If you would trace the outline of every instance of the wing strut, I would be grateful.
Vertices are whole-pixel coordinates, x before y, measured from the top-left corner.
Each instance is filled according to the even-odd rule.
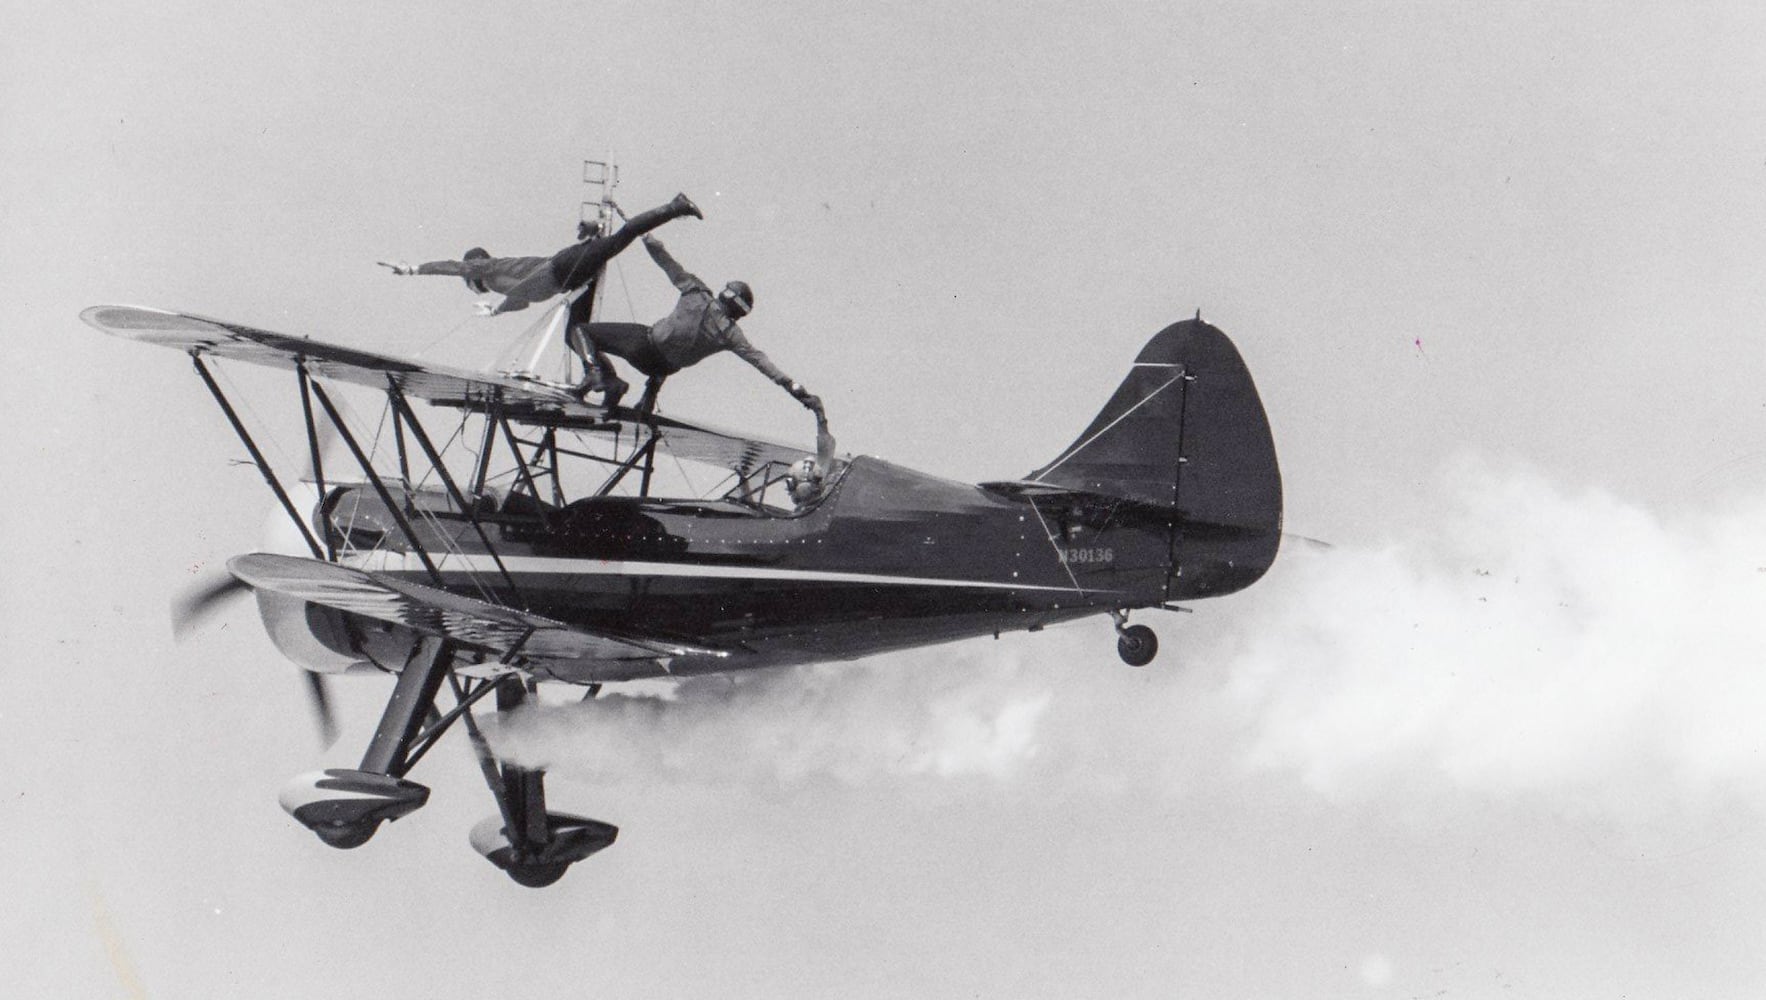
[[[506,418],[499,413],[498,420],[509,449],[516,463],[520,480],[526,485],[529,496],[539,500],[539,492],[529,465],[522,455],[520,447]]]
[[[318,493],[322,498],[327,493],[322,457],[322,450],[319,443],[316,423],[314,419],[310,390],[311,378],[303,361],[297,365],[298,381],[300,389],[303,414],[309,449],[309,456]]]
[[[501,410],[500,397],[488,402],[484,412],[484,425],[477,463],[471,485],[472,493],[477,496],[483,493],[488,479],[492,453],[495,443],[496,414]]]
[[[264,479],[289,517],[293,520],[316,559],[326,560],[326,552],[320,545],[309,526],[296,510],[291,500],[234,410],[203,362],[199,352],[192,350],[191,355],[195,368],[245,446]]]
[[[315,382],[311,385],[313,392],[390,514],[404,534],[412,550],[419,558],[435,584],[439,587],[443,585],[441,574],[398,504],[345,424],[322,385]]]
[[[607,496],[628,473],[641,462],[645,462],[644,486],[639,495],[648,496],[648,481],[657,439],[653,434],[633,451],[604,482],[594,495],[598,497]]]
[[[525,607],[526,603],[497,550],[488,537],[478,516],[476,505],[469,503],[449,473],[441,457],[395,381],[389,375],[387,396],[396,417],[402,414],[404,422],[409,425],[413,437],[449,493],[453,501],[468,519],[516,601]]]

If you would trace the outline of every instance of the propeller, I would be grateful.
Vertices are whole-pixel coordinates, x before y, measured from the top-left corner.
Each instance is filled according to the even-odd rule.
[[[223,570],[211,570],[205,578],[180,591],[171,602],[172,630],[175,641],[182,642],[186,640],[225,605],[249,590],[249,586]]]
[[[171,602],[172,627],[175,641],[185,642],[225,606],[251,589],[248,585],[224,571],[217,571],[181,591]],[[328,749],[337,741],[339,731],[331,709],[327,682],[322,674],[303,669],[308,685],[309,700],[316,719],[322,746]]]
[[[221,567],[205,573],[200,579],[181,590],[171,601],[172,632],[176,642],[187,640],[225,607],[240,596],[250,592],[249,586]],[[323,747],[329,749],[336,741],[340,732],[332,711],[327,682],[323,674],[303,669],[308,687],[308,696]],[[318,426],[318,450],[322,455],[336,437],[328,422]],[[310,452],[298,482],[310,482],[316,479],[317,466]],[[264,543],[273,549],[279,547],[271,538]],[[303,546],[300,555],[309,555]]]
[[[327,684],[324,675],[310,671],[303,671],[307,677],[309,697],[316,719],[323,747],[328,749],[338,740],[339,728],[331,711]]]

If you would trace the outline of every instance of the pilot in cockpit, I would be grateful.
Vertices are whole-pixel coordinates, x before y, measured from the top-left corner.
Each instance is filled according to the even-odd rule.
[[[813,458],[806,457],[792,464],[785,478],[786,491],[800,510],[809,506],[821,497],[828,483],[833,467],[836,443],[829,429],[825,415],[818,414],[817,455]]]

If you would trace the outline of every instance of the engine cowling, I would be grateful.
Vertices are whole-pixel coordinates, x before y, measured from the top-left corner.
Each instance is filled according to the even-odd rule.
[[[278,650],[290,660],[310,671],[327,674],[378,672],[376,668],[363,652],[359,641],[352,633],[342,612],[294,597],[259,589],[255,594],[265,630]]]

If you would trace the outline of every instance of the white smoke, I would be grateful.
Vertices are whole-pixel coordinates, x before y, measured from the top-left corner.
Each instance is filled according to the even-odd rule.
[[[1685,805],[1713,794],[1759,796],[1766,779],[1766,500],[1716,502],[1701,513],[1663,520],[1598,490],[1569,494],[1536,475],[1464,464],[1450,471],[1441,520],[1428,531],[1374,550],[1331,552],[1326,558],[1296,560],[1258,603],[1255,634],[1233,659],[1228,694],[1254,720],[1247,761],[1295,770],[1320,791],[1352,793],[1382,779],[1440,780],[1480,793],[1575,792],[1630,810],[1648,798],[1672,798]]]
[[[1267,579],[1238,599],[1197,603],[1195,615],[1150,618],[1166,642],[1160,658],[1142,671],[1118,663],[1106,621],[1073,625],[1036,635],[976,640],[865,661],[688,681],[667,693],[609,694],[590,704],[525,711],[495,733],[499,750],[526,762],[605,781],[657,778],[789,788],[806,781],[960,783],[1038,791],[1179,794],[1201,782],[1256,771],[1293,775],[1324,795],[1357,795],[1398,783],[1454,795],[1571,794],[1607,812],[1741,795],[1766,806],[1766,503],[1733,502],[1667,521],[1600,491],[1566,492],[1537,475],[1464,465],[1446,474],[1438,522],[1380,547],[1288,552]]]
[[[665,686],[644,686],[636,693],[610,692],[587,704],[536,708],[515,715],[492,734],[500,754],[603,780],[665,776],[714,784],[765,776],[787,786],[821,778],[856,784],[881,775],[951,777],[969,775],[1006,778],[1037,753],[1037,733],[1051,696],[1026,685],[1013,658],[994,659],[972,651],[940,656],[919,651],[862,664],[833,664],[688,680]]]

